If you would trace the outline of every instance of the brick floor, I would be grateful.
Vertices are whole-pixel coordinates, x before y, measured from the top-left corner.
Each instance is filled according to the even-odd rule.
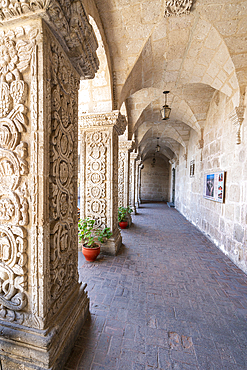
[[[239,269],[201,233],[174,209],[169,208],[164,204],[157,204],[144,204],[139,210],[139,214],[133,217],[133,224],[130,229],[122,230],[123,245],[118,256],[114,257],[100,255],[95,263],[87,263],[80,252],[79,263],[81,281],[87,282],[89,295],[91,302],[90,315],[78,338],[65,368],[67,370],[146,370],[156,369],[193,370],[197,369],[206,370],[247,370],[247,276]]]

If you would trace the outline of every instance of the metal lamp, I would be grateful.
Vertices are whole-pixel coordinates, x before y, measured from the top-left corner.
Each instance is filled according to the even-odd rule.
[[[163,94],[165,94],[165,105],[163,107],[161,111],[162,119],[163,120],[168,120],[170,116],[171,110],[171,109],[167,104],[167,96],[170,91],[164,91]]]
[[[156,148],[156,152],[160,152],[160,147],[158,141],[159,141],[159,137],[157,137],[157,143]]]

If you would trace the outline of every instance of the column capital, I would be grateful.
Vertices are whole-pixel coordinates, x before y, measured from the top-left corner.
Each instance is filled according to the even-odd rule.
[[[135,152],[131,152],[130,155],[130,159],[132,160],[136,160],[137,159],[139,154]]]
[[[81,78],[88,79],[94,78],[96,72],[99,66],[99,61],[96,52],[98,45],[96,37],[83,7],[81,0],[72,1],[68,0],[65,2],[62,0],[27,0],[23,1],[15,0],[0,3],[0,20],[2,26],[10,24],[19,20],[26,20],[27,16],[41,18],[43,18],[50,27],[56,37],[63,47],[71,62]]]
[[[130,140],[120,140],[119,143],[119,150],[121,150],[132,151],[134,148],[134,143],[135,145],[134,141]]]
[[[118,135],[122,135],[126,129],[127,121],[125,116],[121,114],[118,110],[116,110],[111,112],[105,113],[96,113],[84,114],[79,117],[79,124],[80,130],[85,130],[85,129],[101,127],[101,128],[108,127],[113,127],[115,128]]]
[[[230,113],[229,117],[233,124],[237,126],[237,135],[236,144],[241,144],[241,127],[242,123],[243,123],[246,106],[242,105],[238,107],[235,107],[233,111]]]

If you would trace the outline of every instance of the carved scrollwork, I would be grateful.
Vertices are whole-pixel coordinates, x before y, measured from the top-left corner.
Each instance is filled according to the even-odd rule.
[[[127,153],[128,152],[124,150],[120,150],[119,152],[118,165],[118,205],[119,207],[124,206],[124,177],[125,161]]]
[[[106,186],[105,182],[106,178],[106,160],[107,148],[109,140],[109,133],[102,131],[100,132],[96,131],[86,133],[86,180],[87,202],[87,216],[88,216],[96,220],[96,225],[100,227],[106,224]]]
[[[27,258],[26,249],[27,247],[26,232],[24,228],[13,226],[0,226],[0,319],[4,319],[12,321],[16,319],[15,311],[21,311],[26,306],[27,302],[26,290],[27,288]]]
[[[23,226],[28,225],[29,221],[28,208],[29,210],[27,183],[27,177],[29,173],[28,158],[28,143],[22,141],[22,135],[27,130],[28,122],[26,102],[28,95],[28,85],[22,74],[29,69],[36,41],[37,29],[19,27],[15,29],[0,33],[0,319],[22,323],[24,319],[24,310],[28,302],[27,295],[27,231]],[[6,6],[14,6],[5,1],[0,7],[1,11],[6,11]]]
[[[51,111],[50,150],[50,176],[51,180],[50,189],[50,197],[51,201],[50,206],[51,233],[50,254],[50,290],[51,294],[50,303],[50,315],[54,314],[61,306],[73,284],[76,284],[77,278],[77,268],[75,260],[75,254],[77,249],[74,223],[76,206],[75,202],[76,184],[74,177],[76,172],[75,165],[75,161],[77,146],[77,137],[75,136],[77,131],[77,98],[76,98],[79,82],[73,70],[65,57],[63,52],[55,43],[51,43],[50,48],[49,59],[51,67]]]
[[[178,16],[188,14],[190,13],[193,2],[193,0],[168,0],[166,1],[165,10],[165,17],[176,16]]]

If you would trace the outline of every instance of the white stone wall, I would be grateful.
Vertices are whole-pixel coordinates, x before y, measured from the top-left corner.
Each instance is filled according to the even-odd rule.
[[[182,158],[183,150],[181,153],[176,171],[176,207],[180,212],[201,230],[207,234],[215,243],[226,254],[242,269],[247,273],[247,160],[247,148],[246,144],[247,134],[247,123],[245,118],[241,129],[242,141],[241,145],[236,145],[236,133],[237,129],[229,119],[229,115],[233,109],[233,104],[223,93],[216,92],[211,102],[204,131],[204,147],[201,151],[197,146],[199,138],[195,132],[191,132],[188,151],[187,168],[186,167],[186,161]],[[217,171],[226,171],[225,202],[224,204],[219,203],[203,198],[203,182],[204,174]],[[191,160],[195,160],[195,176],[190,178],[189,169],[189,164]]]
[[[146,200],[163,201],[168,201],[169,183],[169,164],[168,160],[164,160],[163,158],[156,158],[156,162],[154,167],[152,167],[152,158],[148,158],[144,163],[144,167],[141,174],[141,198],[144,202]]]

